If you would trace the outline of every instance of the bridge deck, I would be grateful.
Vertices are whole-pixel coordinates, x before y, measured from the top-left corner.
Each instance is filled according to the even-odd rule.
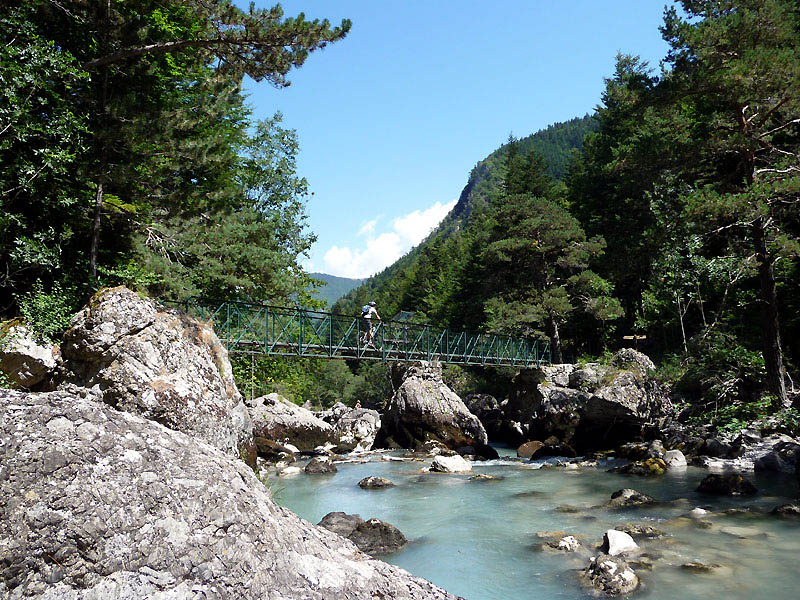
[[[373,348],[365,343],[365,336],[368,325],[363,318],[309,310],[239,302],[192,301],[185,307],[202,319],[211,321],[217,334],[229,352],[241,352],[282,356],[340,358],[391,361],[437,360],[444,363],[507,366],[537,366],[550,363],[549,342],[482,333],[456,332],[423,324],[416,324],[386,320],[374,324]]]

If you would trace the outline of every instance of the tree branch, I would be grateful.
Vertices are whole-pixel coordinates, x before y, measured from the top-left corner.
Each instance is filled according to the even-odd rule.
[[[242,46],[251,46],[259,48],[269,48],[292,47],[300,44],[296,43],[276,44],[268,44],[255,39],[249,39],[235,40],[223,38],[195,40],[184,40],[168,42],[163,42],[117,51],[83,64],[83,68],[92,69],[130,58],[149,53],[166,52],[174,52],[186,48],[206,48],[225,45]]]

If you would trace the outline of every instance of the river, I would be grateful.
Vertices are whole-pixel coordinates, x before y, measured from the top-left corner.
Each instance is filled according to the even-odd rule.
[[[568,554],[534,549],[542,541],[537,532],[560,531],[575,535],[593,554],[605,531],[624,522],[648,522],[667,534],[661,539],[639,542],[653,570],[634,566],[644,585],[634,596],[645,599],[792,599],[800,597],[800,522],[782,520],[764,513],[797,496],[797,485],[792,477],[778,475],[752,476],[761,493],[754,498],[715,498],[694,491],[708,470],[691,467],[656,478],[643,478],[607,473],[607,466],[570,471],[562,469],[538,469],[510,458],[474,464],[474,471],[503,478],[498,481],[469,481],[469,474],[420,474],[424,462],[388,462],[383,455],[373,455],[368,463],[338,463],[339,472],[331,475],[300,475],[276,479],[271,485],[277,502],[315,524],[331,510],[359,514],[365,519],[376,517],[397,526],[411,541],[404,550],[382,558],[469,600],[556,599],[584,599],[588,595],[578,582],[576,573],[588,563],[587,554]],[[611,510],[602,507],[613,491],[631,487],[663,502],[641,509]],[[397,486],[382,490],[362,490],[356,483],[370,474],[390,478]],[[692,561],[720,565],[710,573],[697,573],[681,566]],[[697,506],[718,514],[702,521],[681,517]],[[720,512],[743,506],[755,507],[757,514],[727,515]]]

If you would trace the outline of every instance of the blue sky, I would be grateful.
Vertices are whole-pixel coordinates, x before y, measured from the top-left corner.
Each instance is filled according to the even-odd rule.
[[[506,139],[510,131],[520,138],[553,123],[590,113],[599,102],[604,78],[612,73],[616,52],[638,54],[657,68],[667,49],[658,32],[665,2],[646,0],[497,0],[493,2],[473,0],[338,0],[334,2],[283,2],[287,16],[305,12],[307,18],[327,18],[337,24],[344,16],[354,21],[350,35],[344,40],[310,56],[305,65],[290,74],[291,86],[282,90],[249,81],[246,87],[258,118],[282,111],[285,126],[297,130],[300,146],[297,171],[308,179],[314,195],[307,201],[308,225],[318,238],[306,268],[347,277],[365,277],[383,269],[420,241],[443,217],[460,194],[471,168]]]

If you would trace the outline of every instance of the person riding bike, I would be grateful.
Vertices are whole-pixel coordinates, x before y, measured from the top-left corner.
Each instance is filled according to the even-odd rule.
[[[376,302],[371,301],[362,308],[362,316],[365,321],[365,332],[362,340],[365,346],[371,346],[375,348],[373,344],[373,338],[375,330],[375,327],[373,323],[372,316],[376,317],[378,321],[382,320],[376,309]]]

